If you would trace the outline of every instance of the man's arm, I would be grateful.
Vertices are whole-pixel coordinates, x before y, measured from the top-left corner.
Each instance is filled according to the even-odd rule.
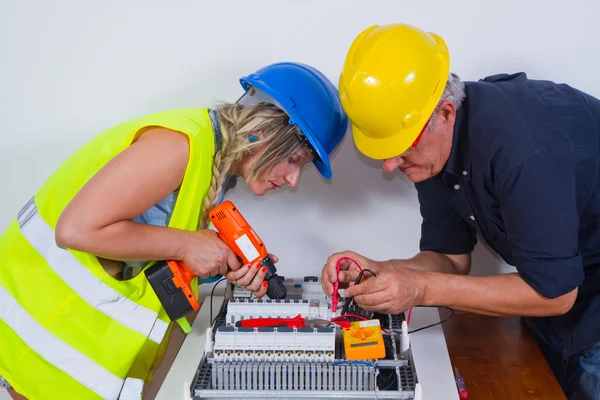
[[[515,266],[520,273],[485,277],[475,277],[405,268],[391,268],[364,282],[346,289],[346,296],[352,296],[359,305],[373,311],[398,313],[416,305],[444,305],[484,314],[534,316],[560,315],[570,310],[577,296],[579,286],[584,278],[582,257],[579,248],[579,218],[578,201],[581,194],[580,180],[585,180],[587,175],[579,173],[594,156],[576,153],[561,148],[554,151],[538,151],[495,180],[495,191],[500,204],[507,236]],[[444,258],[438,258],[443,264],[448,265]],[[587,187],[587,182],[583,181],[581,187]]]
[[[422,218],[420,247],[421,252],[411,259],[403,260],[375,261],[351,251],[346,251],[334,254],[329,257],[322,271],[322,284],[324,292],[331,297],[333,292],[333,286],[336,281],[340,283],[340,287],[345,287],[354,282],[358,275],[359,269],[355,263],[344,259],[349,257],[356,261],[363,269],[367,268],[378,274],[386,270],[404,269],[408,268],[426,271],[436,271],[454,274],[468,274],[471,266],[471,253],[476,242],[475,232],[454,208],[454,202],[440,174],[425,181],[416,183]],[[340,264],[340,273],[335,272],[339,260],[343,260]]]
[[[562,315],[570,310],[577,296],[577,288],[566,294],[555,298],[547,298],[537,292],[516,273],[501,275],[481,277],[471,276],[459,276],[437,273],[424,273],[423,305],[445,305],[457,309],[482,314],[500,316],[545,316]]]
[[[390,260],[383,263],[385,269],[411,268],[423,271],[438,272],[453,274],[469,275],[471,265],[471,253],[461,254],[443,254],[431,251],[422,251],[412,258],[405,260]]]
[[[359,284],[351,286],[344,291],[345,296],[353,298],[359,306],[369,311],[396,314],[417,305],[436,306],[447,306],[457,309],[481,314],[499,316],[544,316],[561,315],[570,310],[577,296],[577,288],[563,295],[553,298],[545,297],[536,291],[517,274],[480,277],[425,271],[409,268],[392,269],[388,268]]]

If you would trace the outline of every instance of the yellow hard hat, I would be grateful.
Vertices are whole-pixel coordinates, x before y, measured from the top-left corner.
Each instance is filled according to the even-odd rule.
[[[444,91],[450,68],[450,58],[448,49],[443,39],[437,34],[427,32],[406,24],[374,25],[359,34],[353,42],[346,57],[339,83],[339,88],[341,103],[353,125],[353,135],[356,146],[365,155],[374,159],[383,159],[395,157],[405,152],[419,136],[434,110]]]

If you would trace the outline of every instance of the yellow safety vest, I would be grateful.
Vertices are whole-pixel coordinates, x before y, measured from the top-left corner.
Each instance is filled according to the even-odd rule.
[[[143,273],[129,280],[119,282],[107,274],[94,255],[61,248],[56,245],[54,229],[60,214],[82,186],[112,158],[131,144],[137,132],[147,126],[161,126],[184,133],[189,137],[190,155],[169,227],[196,231],[201,215],[201,207],[210,185],[214,148],[214,136],[207,109],[183,109],[152,114],[120,124],[100,134],[85,145],[60,166],[20,212],[0,238],[0,374],[19,392],[30,399],[129,399],[140,398],[145,380],[149,382],[152,371],[162,356],[172,325]]]

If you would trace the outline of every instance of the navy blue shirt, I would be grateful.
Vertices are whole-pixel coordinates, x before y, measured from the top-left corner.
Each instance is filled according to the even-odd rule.
[[[503,74],[486,78],[478,82],[466,82],[466,100],[457,111],[451,155],[443,171],[434,177],[416,184],[423,219],[420,249],[448,254],[464,254],[472,251],[476,242],[476,232],[509,264],[515,266],[522,278],[534,289],[545,297],[555,298],[580,287],[576,304],[569,313],[552,319],[570,351],[577,351],[600,339],[600,100],[567,85],[528,79],[525,73],[511,75]]]

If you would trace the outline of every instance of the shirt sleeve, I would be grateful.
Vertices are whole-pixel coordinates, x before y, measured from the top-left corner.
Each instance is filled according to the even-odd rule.
[[[420,251],[431,251],[444,254],[466,254],[472,251],[477,241],[475,232],[461,216],[455,208],[454,201],[442,178],[442,173],[421,182],[415,183],[418,194],[422,219],[420,246]]]
[[[497,181],[496,189],[508,242],[515,266],[523,279],[540,294],[548,298],[556,298],[573,290],[583,282],[584,276],[583,265],[578,243],[579,225],[577,198],[577,170],[582,170],[580,154],[559,150],[560,154],[554,154],[537,150],[518,165],[512,168]]]

